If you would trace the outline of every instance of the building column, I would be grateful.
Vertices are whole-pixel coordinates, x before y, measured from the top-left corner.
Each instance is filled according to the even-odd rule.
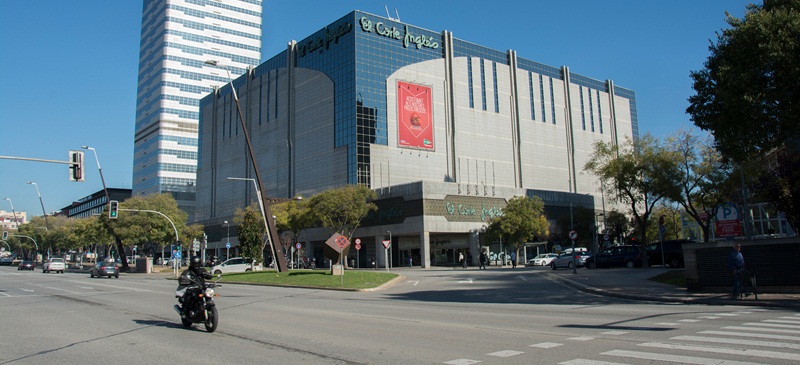
[[[479,230],[469,230],[469,248],[472,258],[471,263],[480,263],[480,249]]]
[[[431,268],[430,247],[430,234],[427,230],[420,233],[420,241],[421,245],[420,249],[421,261],[421,268]]]
[[[382,268],[386,268],[386,263],[388,259],[387,254],[386,256],[387,251],[384,247],[382,243],[383,239],[384,241],[388,237],[381,235],[375,237],[376,264],[378,269]]]

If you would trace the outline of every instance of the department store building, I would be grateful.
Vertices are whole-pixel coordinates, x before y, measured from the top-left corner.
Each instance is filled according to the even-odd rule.
[[[233,81],[269,198],[308,197],[323,190],[349,184],[364,184],[377,192],[378,211],[366,218],[353,236],[361,240],[361,251],[350,250],[349,258],[363,266],[374,256],[381,268],[385,262],[383,241],[391,239],[389,264],[407,266],[411,255],[413,266],[451,265],[461,251],[477,263],[482,230],[513,196],[537,196],[543,199],[549,220],[569,214],[570,206],[581,206],[599,211],[605,203],[596,177],[583,170],[596,141],[623,143],[625,139],[639,137],[634,91],[570,72],[568,66],[554,67],[519,57],[515,51],[500,51],[458,39],[449,31],[436,32],[368,13],[353,11],[302,40],[288,42],[287,49]],[[197,221],[207,227],[210,249],[219,251],[227,241],[225,221],[231,222],[235,210],[257,201],[253,183],[228,178],[255,178],[230,85],[223,86],[200,101],[200,152],[197,191]],[[327,229],[303,230],[301,254],[321,260],[324,242],[333,232]],[[235,233],[230,242],[236,246]]]

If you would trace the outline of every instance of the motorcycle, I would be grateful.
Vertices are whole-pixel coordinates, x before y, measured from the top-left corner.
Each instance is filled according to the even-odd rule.
[[[176,296],[181,304],[175,304],[174,308],[181,316],[181,322],[185,328],[189,328],[195,323],[203,323],[207,332],[211,333],[216,330],[218,323],[218,311],[213,300],[218,295],[214,289],[223,286],[215,283],[221,279],[221,275],[218,275],[218,280],[201,286],[191,285],[176,290]],[[189,303],[184,303],[184,295],[187,291],[191,294],[185,297],[190,300]]]
[[[315,260],[310,258],[304,257],[305,258],[301,258],[298,262],[298,268],[307,269],[316,269],[316,265]]]

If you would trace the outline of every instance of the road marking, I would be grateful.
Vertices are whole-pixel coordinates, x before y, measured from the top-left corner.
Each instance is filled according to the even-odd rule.
[[[580,337],[576,337],[568,338],[569,340],[580,341],[587,341],[595,339],[594,337],[582,336]]]
[[[708,334],[728,336],[734,336],[756,338],[762,338],[783,340],[796,341],[800,341],[800,336],[777,335],[775,334],[752,333],[746,332],[719,331],[710,330],[708,331],[702,331],[698,334]]]
[[[749,323],[745,323],[742,325],[749,326],[759,326],[766,327],[783,328],[796,329],[800,329],[800,326],[784,324],[768,323],[761,323],[747,322]]]
[[[593,360],[581,359],[575,359],[571,360],[559,363],[559,365],[628,365],[626,364],[625,364],[609,362]]]
[[[800,328],[800,322],[796,321],[787,320],[775,319],[768,319],[761,322],[772,323],[783,323],[788,324],[797,325],[798,328]]]
[[[410,283],[414,283],[413,286],[417,286],[418,285],[420,281],[410,281],[410,280],[406,282]]]
[[[744,362],[727,360],[713,359],[697,357],[665,354],[622,350],[611,350],[600,354],[603,355],[616,356],[640,359],[665,361],[672,362],[676,362],[686,364],[713,365],[756,365],[759,363]]]
[[[543,343],[533,344],[534,345],[529,345],[529,347],[533,347],[547,349],[560,346],[564,345],[560,343],[544,342]]]
[[[20,290],[28,292],[33,292],[36,290],[32,289],[19,288]]]
[[[778,333],[800,334],[800,330],[785,329],[766,327],[755,327],[733,326],[728,326],[721,328],[724,329],[740,330],[747,331],[767,332]]]
[[[712,315],[719,316],[726,316],[728,317],[733,316],[737,316],[740,314],[736,313],[716,313]]]
[[[81,286],[77,286],[77,287],[82,289],[93,290],[93,287],[87,287]]]
[[[665,326],[678,326],[679,324],[680,323],[670,322],[659,322],[661,323],[657,323],[654,325]]]
[[[712,337],[696,336],[691,336],[686,335],[682,336],[671,337],[670,340],[680,340],[715,343],[730,344],[739,345],[756,346],[791,349],[800,349],[800,344],[785,343],[781,342],[761,341],[757,341],[746,339],[733,339]]]
[[[468,280],[462,280],[457,282],[460,283],[467,283],[471,284],[473,283],[473,279],[471,278],[466,279]]]
[[[744,349],[736,349],[713,347],[681,345],[652,342],[639,344],[640,346],[676,350],[681,350],[701,352],[705,352],[743,356],[756,357],[763,357],[767,358],[800,361],[800,354],[786,353],[771,351]]]
[[[693,319],[681,319],[683,320],[679,320],[679,322],[691,323],[698,322],[701,320]]]
[[[480,363],[482,361],[467,359],[456,359],[458,360],[453,360],[445,362],[444,363],[444,364],[457,365],[468,365]]]
[[[509,357],[519,355],[525,353],[523,352],[511,350],[502,350],[504,351],[499,351],[487,354],[486,353],[487,356],[504,357]]]
[[[630,333],[627,331],[614,330],[610,331],[603,332],[600,334],[611,335],[620,335]]]
[[[516,277],[523,281],[527,281],[527,279],[523,276],[518,276]]]
[[[702,316],[697,318],[706,319],[718,319],[721,317],[715,316]]]
[[[58,290],[66,292],[73,294],[80,294],[80,293],[65,289],[53,287],[49,287],[45,286],[45,288],[56,290]]]

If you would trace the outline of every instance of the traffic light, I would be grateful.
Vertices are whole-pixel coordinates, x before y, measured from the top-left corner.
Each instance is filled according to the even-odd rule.
[[[112,219],[117,219],[118,215],[118,206],[119,202],[115,200],[111,200],[110,202],[109,211],[109,218]]]
[[[84,152],[72,150],[69,157],[71,162],[69,166],[70,174],[70,181],[81,182],[85,181],[83,173],[84,169]]]
[[[3,231],[2,234],[2,238],[3,240],[7,240],[8,238],[8,231]]]

